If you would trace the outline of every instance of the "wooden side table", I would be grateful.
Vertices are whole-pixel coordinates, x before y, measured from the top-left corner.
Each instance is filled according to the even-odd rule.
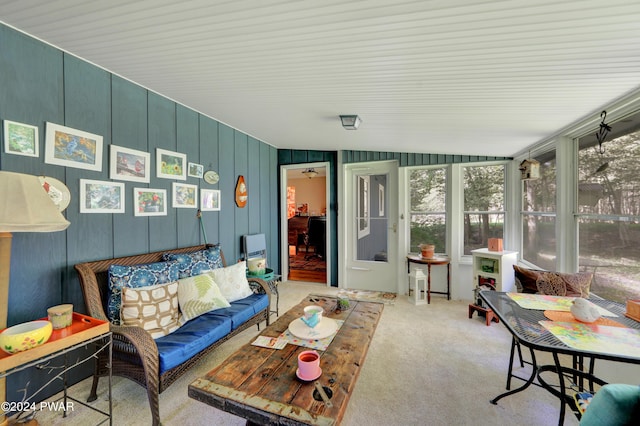
[[[447,257],[424,258],[418,255],[407,255],[407,272],[409,275],[410,271],[411,263],[422,265],[427,265],[427,303],[430,303],[431,293],[438,294],[447,294],[447,300],[450,300],[450,259]],[[447,292],[433,291],[431,289],[431,265],[447,265]],[[409,296],[411,292],[411,289],[409,285]]]

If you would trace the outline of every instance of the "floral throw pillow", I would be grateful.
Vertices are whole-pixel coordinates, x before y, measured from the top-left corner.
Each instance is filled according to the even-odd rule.
[[[231,302],[245,298],[253,294],[248,282],[246,275],[246,261],[243,261],[227,267],[215,269],[208,272],[208,273],[218,285],[222,294],[228,302]]]
[[[175,281],[168,284],[163,284],[137,288],[122,288],[122,297],[121,318],[123,325],[133,325],[138,326],[149,332],[154,339],[167,335],[178,329],[180,325],[180,316],[178,300],[178,282]]]
[[[129,288],[138,288],[153,285],[164,284],[175,281],[179,278],[179,271],[177,262],[159,262],[154,263],[130,266],[118,265],[111,265],[108,272],[109,284],[109,293],[107,315],[112,322],[117,325],[121,325],[120,318],[122,289],[126,287]]]
[[[165,253],[162,258],[167,261],[175,261],[179,264],[180,278],[184,278],[197,275],[200,275],[210,270],[223,267],[222,259],[219,246],[215,246],[210,248],[190,253],[177,254],[169,253]]]
[[[205,274],[184,278],[178,280],[178,292],[179,306],[182,313],[182,323],[199,316],[207,312],[230,306],[229,302],[225,299],[216,283],[210,275]]]

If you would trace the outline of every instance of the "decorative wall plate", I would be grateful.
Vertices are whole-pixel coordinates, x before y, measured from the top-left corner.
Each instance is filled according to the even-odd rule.
[[[246,206],[247,201],[248,197],[248,193],[244,178],[241,174],[238,179],[235,191],[235,200],[238,207],[242,208]]]
[[[218,173],[212,170],[208,170],[210,171],[205,172],[203,178],[208,184],[215,184],[219,181],[219,177]]]

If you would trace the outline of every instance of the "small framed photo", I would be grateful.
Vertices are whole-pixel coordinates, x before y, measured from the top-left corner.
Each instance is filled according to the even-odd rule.
[[[150,182],[150,153],[114,145],[110,145],[110,179],[148,183]]]
[[[186,180],[187,164],[186,154],[183,154],[158,148],[156,149],[157,157],[157,177],[162,178],[180,180]]]
[[[220,211],[220,190],[201,189],[201,211]]]
[[[189,184],[177,183],[173,183],[172,187],[173,191],[172,198],[172,208],[198,208],[198,202],[197,198],[198,194],[198,186]]]
[[[26,124],[5,120],[4,121],[4,131],[5,153],[19,155],[35,157],[39,157],[39,148],[38,127]]]
[[[189,162],[188,165],[188,176],[190,177],[203,178],[204,171],[203,169],[203,165],[195,163]]]
[[[167,199],[166,190],[164,189],[134,188],[134,216],[167,216]]]
[[[80,179],[80,213],[125,213],[124,183],[94,180]]]
[[[97,171],[102,171],[102,153],[103,137],[98,135],[47,122],[46,125],[45,148],[45,163]]]

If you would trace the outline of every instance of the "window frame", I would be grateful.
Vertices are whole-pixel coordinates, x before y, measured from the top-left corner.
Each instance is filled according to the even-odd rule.
[[[451,251],[450,247],[451,239],[451,223],[451,209],[452,187],[450,182],[451,180],[451,164],[440,164],[436,165],[414,166],[406,168],[407,186],[407,194],[406,192],[407,205],[406,210],[408,215],[407,228],[407,246],[411,252],[411,216],[413,212],[411,209],[411,192],[410,181],[411,173],[416,170],[444,170],[445,176],[445,210],[443,211],[426,212],[426,214],[439,215],[444,215],[445,223],[445,231],[444,252],[436,252],[440,254],[448,255]]]

